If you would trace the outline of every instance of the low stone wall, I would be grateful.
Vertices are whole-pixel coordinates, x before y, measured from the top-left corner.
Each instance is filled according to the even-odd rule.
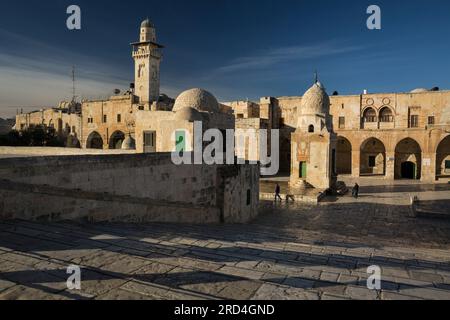
[[[61,219],[74,219],[107,220],[181,222],[209,223],[214,222],[240,223],[249,221],[257,215],[258,203],[259,165],[174,165],[171,160],[170,153],[151,154],[91,155],[0,159],[0,177],[3,187],[0,186],[0,218],[10,218],[33,219],[57,217]]]
[[[202,207],[184,203],[174,203],[160,202],[146,199],[121,196],[113,196],[102,193],[79,191],[75,193],[71,190],[45,186],[32,185],[0,180],[0,219],[38,220],[43,221],[76,220],[95,222],[109,221],[142,222],[155,222],[212,223],[220,223],[220,209],[215,207]]]

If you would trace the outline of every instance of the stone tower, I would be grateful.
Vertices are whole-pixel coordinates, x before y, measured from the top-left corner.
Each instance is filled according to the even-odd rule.
[[[327,189],[331,187],[335,179],[336,145],[336,135],[333,133],[330,112],[330,99],[321,83],[317,79],[312,87],[303,95],[300,107],[297,112],[298,122],[296,130],[292,135],[291,166],[290,186],[294,187],[312,187],[320,189]]]
[[[160,63],[162,58],[161,49],[164,47],[156,43],[156,33],[154,25],[147,19],[141,23],[140,34],[140,41],[132,44],[133,50],[132,55],[135,62],[135,94],[139,99],[140,103],[148,103],[150,104],[158,100],[160,87]]]

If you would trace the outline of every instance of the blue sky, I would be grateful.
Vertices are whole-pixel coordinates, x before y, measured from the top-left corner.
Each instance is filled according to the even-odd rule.
[[[411,1],[317,0],[312,1],[290,0],[271,1],[265,0],[168,0],[162,1],[50,0],[46,1],[28,0],[3,2],[0,14],[0,116],[13,115],[17,107],[52,106],[71,95],[70,69],[73,64],[77,69],[77,92],[84,98],[107,97],[116,88],[125,89],[133,79],[133,65],[129,43],[138,40],[139,24],[147,16],[156,24],[158,41],[165,46],[161,71],[162,91],[174,97],[181,91],[193,87],[201,87],[210,91],[223,101],[270,96],[301,95],[312,83],[314,70],[318,70],[320,79],[329,92],[336,90],[343,94],[358,94],[364,89],[374,92],[408,91],[417,87],[433,87],[450,88],[450,0]],[[66,8],[72,4],[80,5],[82,12],[82,31],[69,31],[66,27]],[[380,5],[382,12],[382,30],[371,31],[366,28],[366,8],[372,4]]]

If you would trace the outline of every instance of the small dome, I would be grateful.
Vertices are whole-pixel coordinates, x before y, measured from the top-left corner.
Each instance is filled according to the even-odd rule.
[[[430,91],[424,88],[417,88],[413,90],[412,89],[411,93],[422,93]]]
[[[193,108],[189,107],[187,107],[177,111],[175,115],[175,119],[179,120],[183,120],[192,122],[197,121],[202,121],[203,119],[201,113],[197,110]]]
[[[329,97],[326,92],[323,86],[320,82],[316,82],[303,96],[301,101],[300,112],[301,116],[302,115],[329,114],[330,101]]]
[[[216,98],[212,94],[205,90],[197,88],[182,92],[177,98],[174,105],[172,111],[177,112],[184,108],[193,108],[199,111],[214,113],[220,112],[219,104]]]
[[[154,26],[152,22],[147,18],[148,19],[144,20],[141,24],[141,28],[154,28]]]
[[[130,136],[132,135],[128,135],[124,140],[122,143],[121,149],[124,150],[135,150],[135,140]]]

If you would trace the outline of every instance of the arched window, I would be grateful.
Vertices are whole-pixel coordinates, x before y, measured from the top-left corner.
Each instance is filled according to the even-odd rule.
[[[386,107],[385,107],[381,109],[379,117],[381,123],[382,122],[392,122],[394,121],[394,117],[392,112],[390,108]]]
[[[363,121],[367,123],[373,122],[377,122],[377,119],[375,110],[373,108],[369,108],[365,110],[363,116]]]
[[[312,125],[311,124],[308,128],[308,132],[310,133],[314,133],[314,126]]]

